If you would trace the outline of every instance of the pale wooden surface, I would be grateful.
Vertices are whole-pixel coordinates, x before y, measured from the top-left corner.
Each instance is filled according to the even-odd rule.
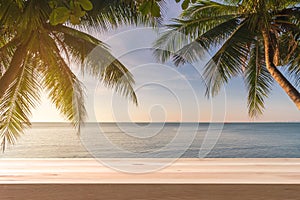
[[[138,174],[119,172],[103,165],[93,159],[0,159],[0,184],[19,184],[45,183],[68,184],[66,183],[77,184],[87,183],[96,184],[124,183],[137,184],[141,183],[148,184],[164,184],[168,183],[175,184],[186,184],[190,183],[203,184],[294,184],[300,184],[300,159],[280,159],[274,159],[180,159],[168,166],[158,171]],[[115,166],[120,165],[141,168],[162,163],[169,163],[162,159],[123,159],[125,160],[113,159]]]

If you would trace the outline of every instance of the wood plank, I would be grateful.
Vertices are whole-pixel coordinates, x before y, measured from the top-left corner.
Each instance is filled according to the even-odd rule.
[[[92,159],[0,159],[0,184],[41,184],[45,183],[62,184],[92,184],[90,183],[99,184],[123,183],[138,184],[136,183],[150,184],[243,184],[300,184],[300,159],[276,158],[272,159],[213,159],[180,159],[168,166],[160,170],[146,173],[129,173],[117,171],[102,164],[96,160]],[[168,164],[169,160],[165,159],[108,159],[115,166],[129,167],[131,169],[137,169],[137,171],[150,166],[156,166],[162,164]]]
[[[11,184],[7,185],[0,185],[0,198],[4,200],[86,200],[300,200],[300,185],[281,185],[277,184],[273,185],[249,184],[182,184],[102,184]]]

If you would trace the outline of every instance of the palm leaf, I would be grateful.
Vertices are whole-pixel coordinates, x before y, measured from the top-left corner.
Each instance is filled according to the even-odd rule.
[[[68,51],[72,56],[76,58],[77,63],[82,63],[82,72],[86,72],[99,80],[107,87],[115,89],[116,92],[124,96],[130,98],[137,105],[137,98],[133,89],[134,81],[132,74],[128,70],[124,65],[120,62],[108,51],[108,47],[101,41],[89,35],[77,30],[62,26],[53,28],[55,30],[65,34],[61,37],[63,37],[63,43]]]
[[[0,108],[1,118],[0,129],[1,145],[4,151],[6,143],[14,144],[16,140],[22,132],[24,128],[30,125],[29,115],[31,114],[31,111],[39,101],[39,95],[40,87],[37,81],[38,75],[37,71],[32,66],[33,59],[25,60],[18,75],[16,80],[11,84],[9,88],[5,93],[1,101]]]
[[[240,1],[236,0],[214,1],[202,1],[200,0],[183,12],[179,19],[174,20],[174,24],[168,25],[168,29],[154,44],[155,50],[154,54],[158,60],[165,62],[172,57],[175,64],[178,65],[188,62],[192,63],[202,58],[206,51],[214,55],[204,68],[204,75],[207,87],[207,95],[216,95],[224,83],[227,83],[229,79],[244,72],[246,75],[246,83],[249,90],[248,100],[249,116],[254,117],[262,113],[264,106],[264,99],[268,95],[271,85],[271,77],[263,63],[257,62],[265,57],[261,55],[257,59],[257,54],[264,54],[262,48],[262,44],[256,45],[257,41],[261,40],[263,30],[267,31],[270,37],[270,53],[272,56],[272,61],[274,65],[284,64],[288,66],[287,71],[295,85],[299,87],[300,79],[300,71],[299,67],[300,55],[299,47],[300,31],[300,14],[299,1],[280,0],[260,1]],[[287,84],[290,88],[294,88],[288,82]],[[285,79],[281,81],[289,82]],[[252,46],[258,46],[256,49]]]
[[[5,36],[1,38],[0,39],[0,80],[3,74],[4,76],[5,71],[7,70],[9,66],[15,50],[18,43],[16,39],[13,39],[9,41],[8,42]]]
[[[155,51],[154,52],[155,57],[162,62],[165,62],[171,58],[175,53],[175,61],[177,65],[185,61],[180,59],[180,54],[187,54],[189,49],[190,53],[196,49],[186,46],[189,44],[192,46],[196,47],[199,45],[192,42],[197,42],[205,48],[194,52],[197,52],[207,50],[208,44],[202,43],[206,40],[203,37],[200,42],[199,38],[203,34],[220,26],[219,30],[226,34],[225,30],[221,30],[221,28],[226,28],[224,23],[228,21],[233,22],[230,20],[237,21],[238,13],[238,8],[213,2],[199,1],[198,4],[192,6],[185,10],[182,15],[183,19],[175,19],[173,24],[168,25],[169,30],[162,34],[159,39],[156,40],[154,44]],[[203,52],[200,52],[195,58],[191,55],[189,60],[194,61],[198,59]],[[213,34],[213,30],[209,33]],[[215,43],[220,41],[216,40]],[[213,38],[217,39],[217,37]]]
[[[234,14],[235,15],[240,14],[240,10],[237,4],[228,4],[220,3],[213,1],[208,1],[198,0],[198,1],[187,9],[182,12],[181,16],[184,20],[185,18],[190,19],[198,19],[205,18],[205,19],[213,17],[221,16],[225,16]]]
[[[263,44],[259,43],[260,42],[255,42],[252,46],[250,52],[250,57],[248,65],[245,70],[245,81],[248,91],[248,112],[250,117],[256,117],[262,114],[264,109],[264,99],[268,97],[273,80],[270,74],[267,70],[265,65],[264,52]]]
[[[110,54],[107,54],[107,50],[97,47],[92,51],[86,59],[84,65],[84,71],[101,81],[104,86],[114,89],[116,92],[126,97],[132,99],[133,103],[137,104],[137,98],[133,88],[134,82],[133,76],[125,66],[119,61]]]
[[[49,26],[48,29],[52,33],[56,40],[57,44],[68,58],[72,58],[72,61],[78,64],[79,64],[83,63],[86,58],[93,49],[97,47],[103,49],[103,51],[106,51],[106,55],[112,55],[108,52],[108,48],[106,44],[94,37],[81,31],[66,26],[60,25],[58,26],[54,26],[56,27]]]
[[[247,27],[246,22],[245,22],[240,25],[237,28],[226,40],[219,50],[218,50],[206,65],[204,71],[204,76],[207,87],[206,94],[214,96],[218,93],[223,84],[227,83],[230,78],[235,76],[241,73],[242,69],[246,64],[248,59],[248,52],[249,46],[253,41],[253,33],[251,33]]]
[[[88,29],[90,28],[95,29],[95,26],[97,31],[104,31],[112,29],[125,25],[131,25],[156,26],[161,23],[161,18],[156,18],[149,15],[143,15],[138,9],[137,1],[115,0],[104,0],[100,1],[92,0],[93,6],[93,10],[89,11],[87,16],[83,20],[82,18],[82,23],[80,27]],[[163,0],[160,4],[162,10],[164,7]]]
[[[13,28],[13,26],[11,25],[16,25],[16,19],[18,19],[20,15],[20,10],[21,10],[15,2],[11,0],[3,0],[0,4],[0,22],[1,26],[8,26],[5,28]]]
[[[203,58],[208,55],[206,54],[208,53],[212,53],[210,50],[219,46],[235,31],[240,24],[240,19],[236,18],[232,19],[224,22],[213,28],[201,35],[192,42],[186,45],[182,48],[179,51],[175,52],[174,61],[176,65],[184,64],[186,62],[192,63]]]
[[[298,41],[293,45],[296,45],[294,50],[293,53],[291,53],[289,61],[287,65],[288,66],[286,72],[287,72],[289,76],[291,81],[293,82],[295,87],[300,89],[300,41]]]
[[[80,125],[83,121],[85,117],[86,113],[84,105],[84,97],[82,85],[75,75],[73,74],[63,58],[61,57],[60,52],[56,45],[50,36],[46,34],[41,34],[39,38],[40,40],[40,46],[39,57],[43,62],[45,66],[38,69],[42,75],[42,82],[44,87],[48,92],[49,97],[53,103],[56,107],[66,119],[72,122],[76,126]]]

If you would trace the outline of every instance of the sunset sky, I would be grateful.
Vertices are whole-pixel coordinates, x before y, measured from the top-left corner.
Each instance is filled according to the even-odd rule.
[[[232,79],[221,92],[218,96],[212,99],[205,98],[205,88],[201,74],[205,61],[197,63],[189,64],[177,68],[170,62],[163,64],[157,62],[153,56],[151,47],[156,37],[157,39],[157,32],[150,28],[123,27],[117,30],[111,31],[105,34],[93,33],[93,35],[110,45],[111,50],[116,57],[129,68],[136,81],[135,87],[139,102],[139,107],[135,106],[126,99],[98,84],[97,81],[87,76],[81,78],[87,89],[87,98],[86,103],[89,117],[87,121],[100,121],[104,122],[119,121],[168,121],[172,122],[187,121],[191,122],[198,121],[234,121],[238,122],[249,121],[300,121],[300,112],[279,86],[275,83],[269,98],[265,101],[266,109],[264,115],[259,118],[254,120],[249,118],[247,114],[247,95],[244,82],[242,77]],[[63,121],[53,105],[47,100],[45,95],[42,96],[42,104],[33,113],[32,121],[39,122],[44,122]],[[181,12],[180,6],[173,3],[169,3],[166,15],[168,19],[175,17]],[[80,74],[75,68],[74,70],[75,74]]]

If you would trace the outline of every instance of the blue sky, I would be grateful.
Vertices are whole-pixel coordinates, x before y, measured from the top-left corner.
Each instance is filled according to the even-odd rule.
[[[138,108],[124,98],[107,89],[92,78],[87,76],[81,78],[87,89],[87,108],[89,117],[87,121],[170,121],[174,122],[179,121],[236,121],[240,122],[245,121],[300,121],[300,114],[296,107],[279,86],[275,83],[269,99],[266,99],[266,109],[264,115],[259,118],[254,120],[249,118],[247,114],[246,90],[242,77],[232,79],[222,90],[218,96],[212,99],[205,98],[205,89],[201,75],[206,60],[197,63],[189,64],[177,68],[170,62],[163,64],[156,61],[152,54],[152,44],[157,36],[157,32],[150,28],[137,27],[122,27],[122,28],[102,34],[94,33],[93,34],[110,45],[112,53],[124,63],[135,77],[136,83],[135,87],[139,102]],[[43,94],[42,104],[33,114],[32,121],[64,121]],[[176,16],[181,12],[180,5],[173,3],[169,3],[166,13],[168,19]],[[75,73],[78,73],[75,68]]]

